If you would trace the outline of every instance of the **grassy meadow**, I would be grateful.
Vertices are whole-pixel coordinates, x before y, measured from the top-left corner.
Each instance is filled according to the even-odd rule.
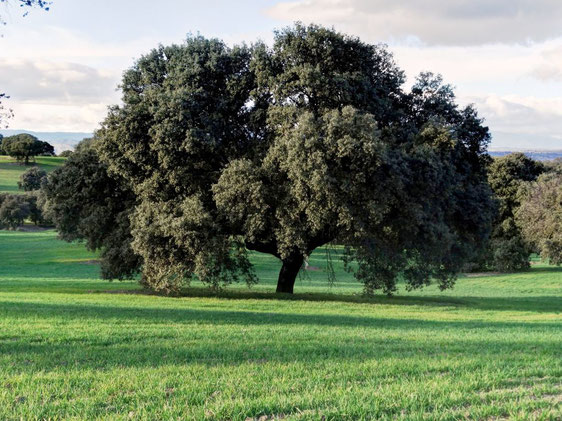
[[[96,257],[80,245],[59,242],[53,230],[35,233],[0,231],[0,420],[38,419],[255,420],[344,420],[381,419],[434,420],[481,419],[559,420],[562,415],[562,269],[536,263],[528,273],[460,278],[455,289],[441,293],[435,287],[409,293],[401,289],[395,297],[362,298],[361,289],[336,263],[338,281],[332,286],[326,280],[324,250],[315,254],[309,263],[318,268],[297,281],[295,298],[281,299],[273,294],[279,264],[267,255],[251,255],[262,283],[251,290],[234,285],[217,298],[197,285],[182,299],[143,294],[136,282],[110,282],[99,280]]]
[[[62,157],[35,157],[35,163],[26,166],[17,163],[15,159],[8,156],[0,156],[0,193],[6,192],[11,193],[23,193],[23,191],[19,190],[17,184],[22,173],[34,165],[36,165],[47,172],[50,172],[62,164],[66,158]]]

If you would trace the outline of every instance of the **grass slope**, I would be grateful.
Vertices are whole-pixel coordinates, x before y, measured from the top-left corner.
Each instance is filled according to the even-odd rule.
[[[454,290],[440,293],[434,288],[408,293],[402,291],[394,298],[361,299],[359,287],[346,275],[332,288],[326,285],[324,271],[311,272],[309,280],[299,280],[295,300],[279,299],[271,294],[278,262],[264,255],[252,255],[264,284],[250,292],[235,286],[223,298],[209,297],[204,289],[195,289],[190,297],[170,298],[139,294],[135,282],[111,283],[98,280],[94,256],[78,245],[59,242],[52,231],[38,233],[0,232],[0,419],[212,419],[216,420],[277,419],[429,419],[561,419],[562,378],[562,269],[538,265],[525,274],[460,279]],[[310,264],[323,266],[322,252]]]
[[[19,190],[17,184],[21,174],[34,165],[27,165],[27,166],[18,164],[15,159],[8,156],[0,156],[0,193],[6,192],[13,193],[23,193],[23,191]],[[62,165],[66,158],[62,157],[36,157],[36,165],[48,172],[49,172]]]

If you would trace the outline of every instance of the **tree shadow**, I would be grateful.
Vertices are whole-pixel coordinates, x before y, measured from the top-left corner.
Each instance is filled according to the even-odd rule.
[[[225,290],[217,293],[207,288],[191,288],[182,292],[181,297],[189,297],[206,298],[215,297],[225,299],[279,300],[298,301],[329,302],[359,303],[383,305],[416,305],[438,307],[450,307],[469,308],[481,310],[514,311],[519,311],[543,313],[549,312],[562,313],[562,301],[559,296],[500,297],[458,296],[453,297],[442,295],[423,296],[415,295],[398,295],[390,296],[378,295],[370,297],[362,294],[345,294],[314,292],[310,293],[280,294],[272,292],[267,292],[247,290]],[[132,291],[121,291],[126,294]]]
[[[305,362],[309,364],[327,360],[348,361],[363,361],[367,359],[406,359],[422,354],[429,358],[452,354],[491,358],[520,358],[532,351],[556,355],[559,343],[553,333],[559,331],[560,323],[551,322],[529,323],[510,321],[454,320],[424,320],[412,318],[374,317],[334,314],[304,314],[294,313],[182,308],[154,308],[69,304],[51,304],[8,301],[1,304],[0,315],[25,323],[35,323],[42,320],[50,321],[56,318],[81,326],[85,332],[54,338],[37,336],[0,334],[0,353],[17,365],[17,370],[27,372],[56,369],[70,364],[74,368],[149,367],[172,364],[196,363],[212,366],[221,365],[260,364],[267,360],[282,363]],[[333,332],[332,340],[328,339],[327,332]],[[412,342],[411,335],[421,339]],[[325,333],[311,335],[311,331]],[[544,339],[537,341],[537,335]]]

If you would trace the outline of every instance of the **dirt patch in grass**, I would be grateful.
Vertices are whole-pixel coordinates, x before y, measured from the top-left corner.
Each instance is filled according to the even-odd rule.
[[[483,277],[494,276],[505,275],[504,273],[498,272],[473,272],[471,273],[464,273],[463,276],[468,278]]]
[[[157,293],[149,290],[141,289],[137,289],[133,290],[105,290],[99,291],[91,290],[88,292],[92,293],[113,294],[134,295],[160,295]]]
[[[79,262],[80,264],[89,265],[95,265],[100,264],[100,260],[98,259],[90,259],[92,260],[88,260]]]

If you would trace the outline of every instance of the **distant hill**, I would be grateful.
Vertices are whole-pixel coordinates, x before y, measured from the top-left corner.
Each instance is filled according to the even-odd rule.
[[[536,150],[538,151],[530,150],[515,150],[511,151],[505,150],[493,150],[488,153],[494,157],[504,156],[514,152],[521,152],[533,159],[540,161],[544,161],[553,160],[558,158],[562,158],[562,150]]]
[[[41,140],[46,141],[54,146],[57,154],[65,150],[72,150],[76,144],[85,138],[91,137],[93,133],[79,132],[37,132],[25,130],[0,130],[0,134],[4,136],[10,136],[23,133],[31,134]]]

